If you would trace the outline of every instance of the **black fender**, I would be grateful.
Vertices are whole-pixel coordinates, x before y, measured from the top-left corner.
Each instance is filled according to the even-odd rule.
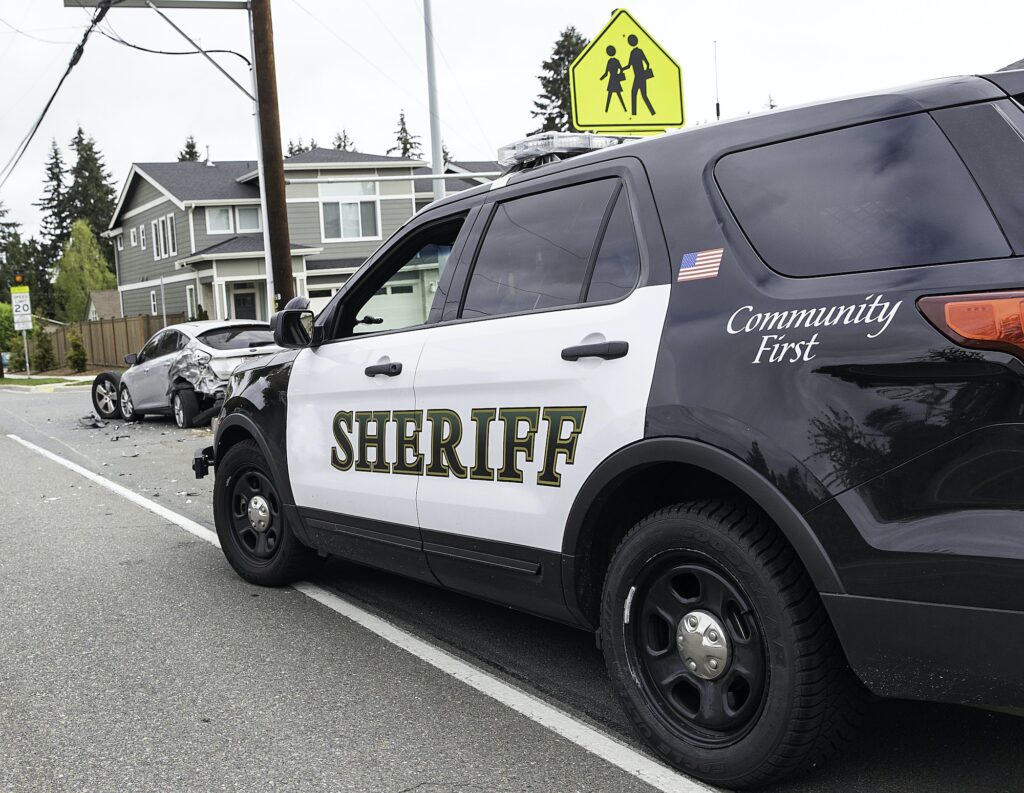
[[[696,440],[676,437],[657,437],[644,439],[619,450],[604,460],[590,475],[578,493],[568,516],[562,544],[563,566],[563,588],[568,606],[575,614],[582,616],[575,589],[576,573],[575,565],[581,534],[589,512],[604,490],[618,478],[656,464],[679,463],[700,468],[721,478],[743,492],[766,513],[784,534],[798,555],[819,592],[845,594],[839,575],[821,542],[801,513],[771,482],[744,461],[724,450]]]
[[[215,455],[215,465],[219,464],[228,447],[223,444],[224,437],[240,430],[250,436],[257,444],[270,470],[271,474],[285,504],[290,506],[295,504],[286,467],[281,465],[284,456],[272,447],[260,426],[250,415],[236,410],[228,414],[219,422],[214,443]]]

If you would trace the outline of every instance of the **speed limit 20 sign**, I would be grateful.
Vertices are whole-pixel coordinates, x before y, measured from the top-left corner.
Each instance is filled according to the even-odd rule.
[[[30,297],[30,291],[28,286],[15,286],[11,288],[12,306],[14,322],[15,331],[32,330],[32,317]]]

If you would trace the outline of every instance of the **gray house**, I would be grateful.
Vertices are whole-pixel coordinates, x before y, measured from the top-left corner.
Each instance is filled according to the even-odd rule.
[[[267,319],[266,275],[257,167],[254,161],[138,163],[131,167],[106,234],[115,240],[118,287],[124,315],[183,313],[194,318],[201,307],[212,318]],[[426,167],[421,161],[363,153],[316,149],[286,159],[287,202],[295,292],[309,297],[315,310],[323,306],[371,252],[429,200],[430,181],[416,178]],[[395,301],[429,301],[437,279],[438,262],[424,260],[418,282],[396,287]],[[472,168],[452,162],[451,172],[493,170],[494,163],[471,163]],[[449,192],[478,184],[483,179],[470,176],[448,187]],[[310,180],[343,177],[351,181],[319,182]]]

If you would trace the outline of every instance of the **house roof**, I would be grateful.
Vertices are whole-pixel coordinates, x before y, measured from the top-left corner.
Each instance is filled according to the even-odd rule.
[[[257,165],[255,161],[219,161],[209,165],[203,162],[167,162],[137,163],[135,167],[150,177],[181,202],[191,201],[248,198],[259,198],[258,186],[237,182],[239,177],[255,169]]]
[[[1024,58],[999,69],[998,71],[1024,70]]]
[[[101,319],[116,318],[122,316],[119,292],[116,288],[108,290],[94,290],[90,291],[90,301],[95,308],[97,316]]]
[[[316,165],[325,164],[382,162],[400,164],[420,164],[422,160],[360,152],[321,148],[316,148],[285,158],[286,165],[305,164]]]
[[[184,263],[219,258],[241,257],[247,254],[263,254],[264,248],[262,234],[242,234],[229,237],[179,260]],[[319,253],[322,249],[321,247],[292,242],[291,249],[294,253]]]
[[[473,172],[481,173],[503,171],[502,167],[495,161],[452,161],[446,164],[445,173],[454,173],[467,172],[467,179],[445,179],[445,186],[449,192],[455,192],[475,187],[481,184],[480,180],[471,176]],[[415,193],[432,193],[432,180],[426,179],[421,179],[415,181]],[[424,175],[432,173],[430,166],[415,169],[414,173],[418,175]],[[493,177],[480,177],[489,182]]]

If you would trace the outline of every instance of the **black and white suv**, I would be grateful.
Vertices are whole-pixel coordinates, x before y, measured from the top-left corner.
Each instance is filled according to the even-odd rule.
[[[213,448],[196,453],[197,474],[215,464],[215,520],[227,560],[248,581],[277,586],[303,575],[320,550],[596,631],[624,706],[653,751],[687,773],[729,787],[757,787],[821,761],[843,742],[863,703],[862,692],[990,706],[1024,706],[1024,110],[1024,71],[946,80],[702,127],[522,168],[492,184],[439,201],[417,215],[374,254],[309,327],[310,313],[291,309],[277,315],[276,340],[292,349],[235,372]]]

